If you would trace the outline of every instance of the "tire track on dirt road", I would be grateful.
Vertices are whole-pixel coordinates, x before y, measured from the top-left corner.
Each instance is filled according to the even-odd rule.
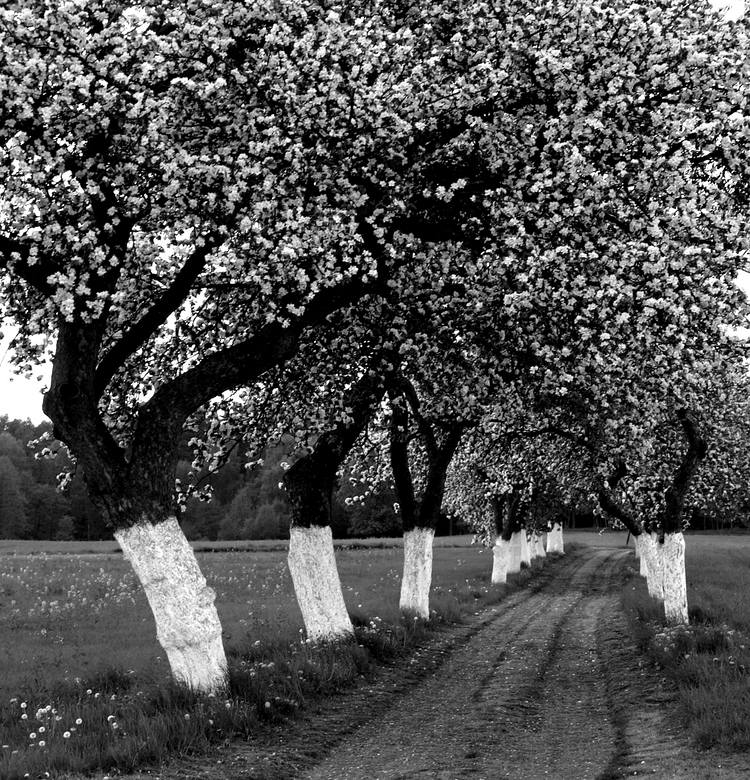
[[[604,681],[595,658],[591,661],[594,634],[590,606],[590,593],[610,587],[623,554],[596,549],[577,567],[566,567],[547,587],[521,602],[506,608],[453,653],[437,673],[402,698],[397,705],[350,736],[329,758],[303,777],[313,780],[377,778],[446,778],[556,777],[595,778],[608,767],[615,749],[614,730],[606,718]],[[571,725],[587,736],[586,743],[564,751],[562,743],[571,741],[560,733]],[[570,640],[569,622],[581,623],[587,654],[582,654],[579,640]],[[574,673],[576,690],[561,698],[560,683]],[[577,705],[569,706],[574,695]]]
[[[258,733],[249,743],[233,743],[207,756],[174,760],[166,767],[132,777],[226,780],[230,778],[332,780],[396,779],[481,780],[554,778],[558,780],[604,780],[647,775],[665,780],[737,780],[750,778],[750,760],[694,751],[679,728],[674,691],[635,648],[618,592],[627,585],[626,550],[586,547],[536,572],[523,589],[469,618],[469,622],[438,633],[415,653],[408,666],[403,661],[380,670],[375,680],[316,704],[287,725]]]

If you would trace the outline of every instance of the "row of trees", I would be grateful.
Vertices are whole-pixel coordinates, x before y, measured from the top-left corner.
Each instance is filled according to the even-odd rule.
[[[330,542],[336,484],[344,468],[362,485],[356,504],[387,485],[396,490],[405,550],[401,608],[428,617],[433,533],[446,503],[481,528],[498,519],[529,524],[546,513],[541,496],[567,501],[586,494],[637,532],[654,531],[677,582],[686,496],[706,455],[707,430],[729,425],[742,441],[731,400],[744,398],[743,343],[731,334],[747,317],[747,301],[733,283],[748,248],[744,231],[750,166],[746,23],[728,24],[704,2],[614,0],[609,4],[458,0],[411,6],[394,1],[208,2],[186,7],[150,0],[133,7],[100,3],[54,8],[27,0],[1,10],[0,251],[3,314],[24,326],[13,357],[20,372],[48,354],[54,368],[43,408],[83,474],[86,487],[143,584],[175,676],[207,692],[223,686],[226,664],[214,598],[178,523],[176,506],[202,487],[174,481],[187,430],[197,473],[219,470],[240,442],[250,460],[290,435],[295,457],[282,477],[291,516],[289,564],[307,632],[313,639],[352,634]],[[734,474],[731,456],[712,473]]]

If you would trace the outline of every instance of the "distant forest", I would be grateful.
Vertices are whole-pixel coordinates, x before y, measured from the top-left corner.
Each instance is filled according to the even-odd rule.
[[[112,535],[88,497],[81,477],[76,472],[63,493],[57,488],[57,474],[72,468],[64,449],[55,459],[36,459],[28,443],[52,432],[50,423],[34,424],[0,415],[0,538],[79,540],[109,539]],[[282,462],[289,459],[288,448],[278,444],[264,452],[263,464],[247,470],[240,446],[228,462],[218,473],[202,479],[214,488],[211,502],[190,498],[179,518],[187,537],[192,540],[225,540],[287,538],[290,519],[285,494],[278,486],[283,475]],[[333,533],[338,538],[401,535],[400,519],[394,512],[395,494],[385,486],[376,490],[362,502],[347,504],[346,499],[356,493],[347,479],[343,479],[334,504]],[[466,533],[464,526],[444,518],[437,530],[439,534]],[[177,477],[185,483],[192,468],[186,447],[184,457],[178,463]]]

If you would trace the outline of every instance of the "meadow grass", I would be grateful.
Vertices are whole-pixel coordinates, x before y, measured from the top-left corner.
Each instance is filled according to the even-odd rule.
[[[676,684],[684,726],[697,745],[703,748],[716,747],[726,751],[750,751],[750,599],[750,536],[693,534],[686,536],[686,564],[690,626],[685,628],[669,628],[665,625],[663,608],[648,596],[644,580],[634,575],[629,586],[623,592],[623,601],[639,646]]]
[[[437,547],[434,552],[433,617],[429,624],[402,618],[397,610],[403,552],[395,547],[367,546],[336,551],[346,603],[356,625],[356,640],[332,644],[308,644],[302,636],[301,621],[283,551],[199,553],[200,564],[216,594],[230,663],[230,685],[225,697],[197,697],[170,682],[168,666],[157,641],[149,607],[126,561],[119,555],[10,555],[0,557],[0,654],[6,661],[0,689],[0,778],[93,771],[129,770],[141,764],[161,760],[171,753],[199,752],[215,741],[251,735],[260,723],[285,719],[310,701],[353,684],[372,670],[374,664],[404,655],[430,631],[498,599],[517,586],[490,587],[491,551],[478,547]],[[517,580],[521,584],[533,575],[525,570]]]

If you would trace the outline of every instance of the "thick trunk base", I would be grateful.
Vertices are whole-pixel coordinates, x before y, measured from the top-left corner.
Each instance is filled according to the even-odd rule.
[[[521,558],[521,564],[530,567],[531,565],[531,552],[527,534],[525,530],[521,530],[521,548],[520,552]]]
[[[554,523],[552,528],[547,535],[547,546],[546,550],[547,554],[553,553],[564,554],[564,548],[563,531],[562,526],[558,523]]]
[[[506,584],[510,560],[512,555],[511,542],[498,538],[493,548],[493,566],[491,580],[492,584]]]
[[[686,584],[685,557],[685,541],[682,533],[665,534],[665,539],[661,549],[665,616],[667,623],[674,625],[681,624],[688,625],[688,610]]]
[[[404,567],[400,597],[400,611],[414,614],[423,619],[429,619],[429,595],[432,571],[434,529],[424,528],[415,528],[404,533]]]
[[[662,564],[660,546],[656,532],[646,536],[643,549],[646,554],[647,562],[646,570],[648,592],[654,598],[660,601],[664,601]]]
[[[648,565],[647,556],[643,547],[648,543],[643,534],[635,537],[635,542],[636,556],[639,561],[639,572],[640,576],[647,578],[648,571],[647,567]]]
[[[543,543],[541,534],[536,534],[533,541],[534,553],[534,557],[539,558],[545,558],[546,556],[545,548]]]
[[[521,571],[522,549],[522,537],[525,537],[525,531],[513,532],[509,544],[509,548],[507,574],[515,574]]]
[[[215,593],[207,584],[198,564],[194,553],[176,519],[172,517],[155,525],[144,521],[132,527],[117,530],[114,535],[143,587],[155,619],[158,639],[164,649],[175,678],[199,692],[212,693],[220,691],[226,684],[227,663],[222,640],[222,630],[215,604]]]
[[[331,640],[353,635],[354,631],[344,600],[336,563],[330,526],[312,526],[308,528],[291,526],[288,564],[308,639],[315,641]]]

